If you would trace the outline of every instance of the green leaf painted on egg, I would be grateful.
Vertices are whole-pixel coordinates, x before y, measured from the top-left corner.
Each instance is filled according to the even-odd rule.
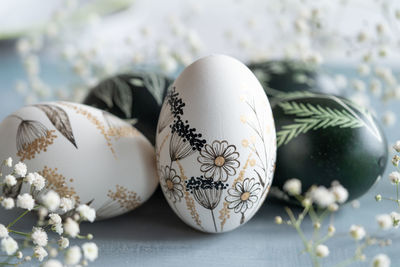
[[[299,118],[294,119],[295,124],[284,125],[281,130],[277,132],[277,143],[278,147],[289,142],[300,134],[306,133],[310,130],[316,130],[322,128],[332,127],[349,128],[357,128],[362,127],[366,124],[363,120],[354,114],[352,114],[345,110],[334,109],[327,107],[323,107],[319,105],[313,105],[309,103],[298,103],[294,101],[290,102],[282,102],[278,104],[283,110],[286,115],[294,115]]]
[[[123,81],[120,78],[116,77],[111,79],[106,80],[101,83],[95,88],[93,90],[94,95],[101,100],[106,104],[108,108],[114,107],[114,104],[123,112],[126,117],[131,117],[132,103],[132,93],[130,87]]]

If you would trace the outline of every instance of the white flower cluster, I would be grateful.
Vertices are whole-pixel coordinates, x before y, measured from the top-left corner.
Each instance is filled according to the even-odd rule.
[[[98,256],[98,249],[95,243],[91,242],[84,243],[81,248],[77,246],[69,248],[70,244],[69,238],[85,238],[90,240],[94,237],[90,234],[83,236],[79,235],[80,231],[79,223],[83,221],[93,222],[96,217],[95,210],[87,205],[76,205],[74,199],[67,197],[62,197],[56,192],[52,190],[46,190],[46,179],[38,173],[34,172],[30,173],[27,172],[27,167],[23,162],[16,163],[11,173],[5,176],[2,181],[0,177],[0,187],[7,187],[12,190],[3,190],[3,195],[0,195],[0,202],[2,207],[8,210],[16,207],[26,210],[21,216],[11,223],[6,226],[0,223],[0,238],[1,250],[12,258],[14,257],[19,260],[18,264],[31,261],[32,257],[27,255],[24,259],[22,253],[19,249],[19,243],[10,235],[15,234],[25,236],[24,244],[32,244],[32,256],[42,263],[47,257],[51,258],[42,265],[47,267],[60,266],[64,266],[64,264],[55,259],[60,251],[64,251],[65,264],[70,265],[87,265],[89,261],[94,261]],[[39,220],[31,232],[23,232],[12,230],[13,225],[30,211],[37,211]],[[55,232],[60,236],[58,242],[58,249],[51,246],[49,239],[48,230]],[[12,159],[8,158],[2,162],[0,173],[3,167],[12,168]],[[22,188],[21,184],[27,185],[27,193],[21,192]],[[9,263],[0,261],[0,265],[14,265]],[[67,212],[72,213],[71,217],[67,216]],[[8,192],[14,193],[8,196]]]
[[[314,203],[321,208],[327,208],[331,211],[337,211],[339,207],[338,204],[343,204],[347,201],[348,197],[348,192],[338,181],[334,181],[329,189],[323,186],[314,186],[309,189],[306,193],[303,202],[303,206],[309,205],[312,203]],[[293,178],[286,181],[282,189],[290,195],[295,196],[299,196],[302,192],[302,185],[300,179]]]

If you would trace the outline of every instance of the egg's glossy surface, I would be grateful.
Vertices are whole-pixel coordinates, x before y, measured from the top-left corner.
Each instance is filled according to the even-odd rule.
[[[172,81],[166,77],[156,73],[136,73],[132,74],[121,74],[101,81],[98,85],[91,89],[83,103],[109,112],[123,119],[129,119],[135,128],[145,135],[152,144],[154,144],[158,117],[160,112],[161,106],[167,90]]]
[[[272,104],[274,117],[276,124],[278,149],[277,154],[277,166],[273,185],[281,189],[285,181],[291,178],[301,179],[303,192],[313,185],[323,185],[329,187],[333,181],[338,180],[349,192],[349,200],[355,199],[366,193],[384,172],[388,157],[387,142],[380,126],[370,113],[354,104],[346,99],[330,95],[309,93],[302,96],[288,97]]]
[[[36,171],[46,178],[46,188],[54,190],[62,197],[72,197],[77,203],[88,203],[96,209],[98,219],[110,218],[134,209],[150,197],[158,185],[154,150],[149,141],[136,129],[110,113],[85,105],[66,102],[48,102],[21,108],[4,119],[0,125],[0,158],[6,158],[10,156],[16,161],[22,161],[26,164],[30,173]]]
[[[265,199],[271,184],[274,170],[276,153],[276,140],[274,122],[268,100],[258,80],[246,66],[231,57],[220,55],[213,55],[199,60],[187,67],[176,80],[169,91],[163,105],[158,124],[156,143],[158,169],[163,192],[172,209],[187,224],[201,231],[213,233],[233,230],[250,219],[257,211]]]

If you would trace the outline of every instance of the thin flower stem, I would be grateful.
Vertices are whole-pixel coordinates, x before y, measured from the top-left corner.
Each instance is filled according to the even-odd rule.
[[[16,223],[23,217],[31,211],[27,210],[25,211],[17,218],[7,226],[8,229]]]
[[[295,228],[303,242],[304,245],[308,252],[308,242],[304,234],[299,226],[299,225],[295,218],[293,213],[290,208],[286,207],[285,206],[285,211],[286,211],[289,217],[293,227]]]
[[[383,201],[384,200],[392,201],[397,203],[398,201],[395,199],[394,198],[382,197]]]
[[[339,264],[336,264],[332,267],[343,267],[348,266],[353,263],[357,261],[355,257],[351,257],[353,258],[350,258],[338,263]]]
[[[30,235],[31,234],[22,232],[9,229],[8,230],[9,232],[14,233],[20,235],[27,236],[25,237],[30,237]]]

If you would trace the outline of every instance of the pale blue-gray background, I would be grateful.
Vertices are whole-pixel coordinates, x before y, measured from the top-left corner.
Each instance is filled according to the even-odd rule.
[[[292,228],[274,224],[274,217],[278,215],[285,216],[282,205],[269,199],[251,221],[233,232],[215,235],[200,233],[187,226],[178,219],[164,200],[161,192],[157,191],[155,195],[145,204],[131,213],[109,220],[83,226],[83,232],[90,232],[94,234],[95,240],[100,249],[100,256],[94,266],[254,266],[311,266],[308,256],[301,253],[303,247],[298,236]],[[377,253],[387,253],[392,258],[392,266],[398,266],[400,262],[398,229],[387,232],[379,231],[375,220],[376,214],[389,212],[395,209],[394,204],[385,202],[376,203],[373,196],[378,192],[384,195],[394,195],[394,189],[388,181],[386,174],[381,182],[371,189],[369,193],[360,199],[361,207],[357,209],[348,204],[335,216],[334,223],[337,229],[337,235],[326,244],[330,247],[331,255],[322,261],[324,266],[332,266],[344,259],[352,256],[355,248],[354,243],[348,236],[348,230],[351,224],[363,224],[369,232],[377,232],[380,237],[391,238],[393,242],[392,246],[384,247],[375,246],[366,250],[367,262],[354,264],[351,266],[369,266],[371,258]],[[14,90],[16,80],[25,78],[22,67],[14,51],[14,44],[10,42],[0,43],[0,120],[23,104],[23,100]],[[68,79],[61,69],[52,59],[48,59],[43,62],[42,69],[43,77],[48,81],[55,82]],[[400,138],[400,134],[396,127],[386,129],[388,139],[393,142],[396,138]],[[12,219],[12,214],[0,210],[0,221],[6,223]],[[28,228],[29,222],[24,222],[15,226],[22,230]],[[312,229],[307,221],[307,234],[311,233]],[[388,165],[387,173],[394,168]],[[378,107],[377,114],[382,111]]]

